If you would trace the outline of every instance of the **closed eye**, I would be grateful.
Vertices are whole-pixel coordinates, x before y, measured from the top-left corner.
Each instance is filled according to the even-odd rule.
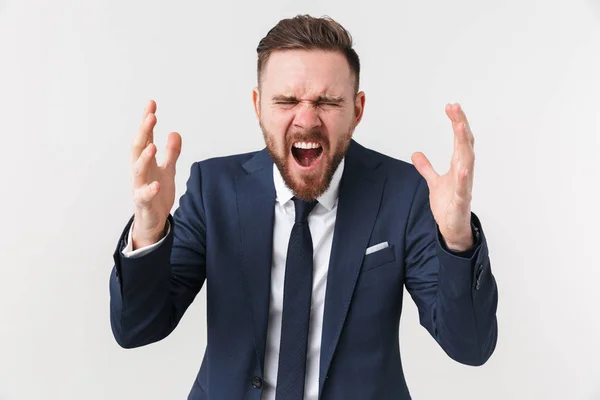
[[[313,107],[325,107],[338,108],[342,106],[344,102],[342,98],[320,96],[319,98],[311,102]],[[283,106],[293,106],[297,105],[301,101],[294,97],[280,96],[274,96],[272,99],[274,105]]]
[[[336,102],[317,102],[316,105],[319,106],[324,106],[322,105],[328,106],[339,107],[340,105],[340,103]]]

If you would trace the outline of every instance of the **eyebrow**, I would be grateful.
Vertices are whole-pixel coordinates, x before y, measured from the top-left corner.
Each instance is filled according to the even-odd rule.
[[[344,99],[342,97],[330,96],[326,96],[322,95],[318,96],[315,102],[320,103],[332,103],[339,104],[344,102]],[[296,96],[274,95],[272,98],[273,101],[284,101],[295,102],[299,101]]]

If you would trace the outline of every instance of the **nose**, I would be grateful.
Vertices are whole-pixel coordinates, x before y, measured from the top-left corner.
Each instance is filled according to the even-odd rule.
[[[321,126],[321,120],[319,116],[318,110],[319,109],[309,102],[305,102],[298,105],[296,113],[293,122],[294,127],[304,130],[310,130]]]

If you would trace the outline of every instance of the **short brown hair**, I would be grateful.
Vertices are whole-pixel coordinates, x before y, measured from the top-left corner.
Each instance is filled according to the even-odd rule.
[[[291,50],[295,49],[339,51],[344,55],[355,77],[355,91],[358,92],[360,71],[360,63],[358,55],[352,47],[353,41],[349,32],[340,24],[329,17],[314,18],[308,15],[297,15],[296,17],[280,20],[259,43],[257,50],[258,57],[257,68],[258,82],[260,86],[262,71],[271,53],[278,50]]]

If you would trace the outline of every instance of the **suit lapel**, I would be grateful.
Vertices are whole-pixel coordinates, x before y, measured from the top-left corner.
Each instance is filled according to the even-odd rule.
[[[246,173],[240,176],[237,181],[237,200],[240,235],[242,246],[243,269],[251,307],[257,356],[262,373],[264,369],[264,362],[269,313],[270,283],[272,260],[274,209],[276,199],[273,178],[272,162],[266,150],[262,150],[243,165]]]
[[[377,168],[378,163],[373,161],[372,157],[363,147],[352,141],[346,157],[345,168],[340,186],[338,206],[327,281],[320,360],[319,387],[319,396],[322,391],[324,379],[327,374],[347,315],[365,251],[367,247],[379,208],[386,174],[383,168]]]

